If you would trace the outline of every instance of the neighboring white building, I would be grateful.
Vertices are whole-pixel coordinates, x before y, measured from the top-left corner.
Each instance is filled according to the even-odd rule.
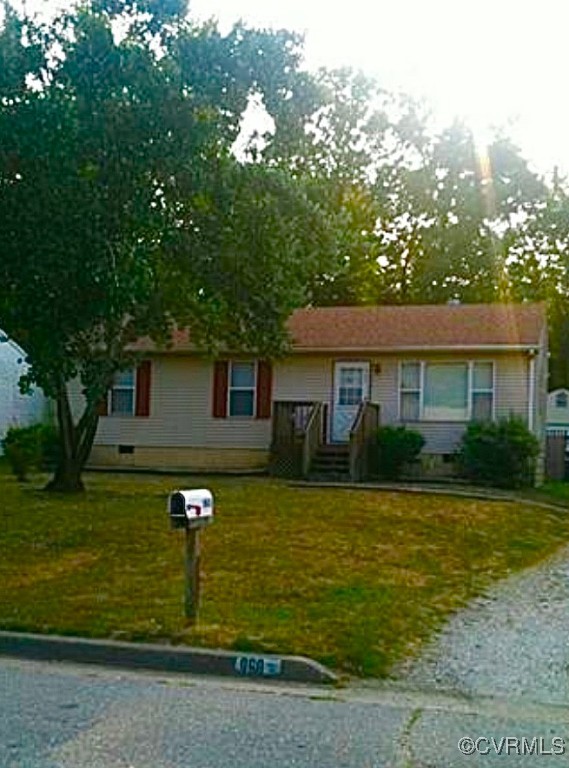
[[[569,389],[563,388],[559,388],[548,393],[547,412],[547,419],[546,423],[548,431],[555,431],[564,430],[569,432]]]
[[[47,401],[41,390],[37,387],[30,395],[23,395],[19,389],[19,379],[26,371],[25,354],[15,343],[11,341],[0,331],[0,441],[3,439],[9,427],[14,426],[23,426],[43,420],[47,412]],[[2,446],[0,442],[0,454],[2,454]]]

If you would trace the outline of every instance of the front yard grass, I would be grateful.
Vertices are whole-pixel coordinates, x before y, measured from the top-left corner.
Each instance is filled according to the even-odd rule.
[[[569,507],[569,482],[565,481],[549,481],[537,489],[531,489],[525,492],[525,496],[541,501],[552,503],[560,506]]]
[[[20,486],[4,469],[0,469],[0,629],[5,629],[192,644],[240,650],[306,654],[340,670],[361,675],[386,676],[392,664],[419,647],[453,610],[484,590],[491,581],[533,564],[569,540],[569,515],[523,504],[352,490],[297,488],[263,478],[187,478],[87,474],[88,492],[81,499],[50,495],[40,490],[44,477]],[[188,629],[183,616],[183,533],[169,531],[165,497],[173,488],[204,486],[213,489],[217,504],[217,520],[202,536],[202,609],[198,629]]]

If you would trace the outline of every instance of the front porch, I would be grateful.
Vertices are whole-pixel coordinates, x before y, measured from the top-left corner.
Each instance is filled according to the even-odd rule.
[[[331,442],[330,405],[325,402],[299,401],[273,401],[270,471],[277,476],[308,479],[313,478],[344,479],[353,482],[364,482],[373,474],[374,438],[380,419],[380,406],[365,399],[358,406],[347,434],[347,441]]]

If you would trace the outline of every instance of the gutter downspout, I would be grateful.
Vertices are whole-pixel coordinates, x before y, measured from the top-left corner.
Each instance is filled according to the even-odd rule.
[[[533,434],[534,430],[534,416],[535,384],[535,372],[536,368],[535,363],[535,350],[531,350],[529,354],[528,379],[528,428]]]

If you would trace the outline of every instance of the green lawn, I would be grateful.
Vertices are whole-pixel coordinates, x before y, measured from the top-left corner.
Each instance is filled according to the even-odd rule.
[[[533,489],[525,494],[540,501],[549,502],[563,506],[569,507],[569,482],[555,481],[548,481],[538,489]]]
[[[0,468],[0,628],[206,645],[229,648],[307,654],[341,670],[363,675],[385,676],[393,662],[417,648],[448,615],[493,580],[539,560],[569,539],[569,515],[523,505],[382,492],[299,488],[260,478],[190,478],[87,474],[88,493],[81,498],[58,497],[40,491],[42,478],[22,486]],[[169,531],[165,497],[174,487],[211,486],[217,502],[217,522],[203,533],[203,605],[198,630],[189,630],[183,618],[182,533]]]

